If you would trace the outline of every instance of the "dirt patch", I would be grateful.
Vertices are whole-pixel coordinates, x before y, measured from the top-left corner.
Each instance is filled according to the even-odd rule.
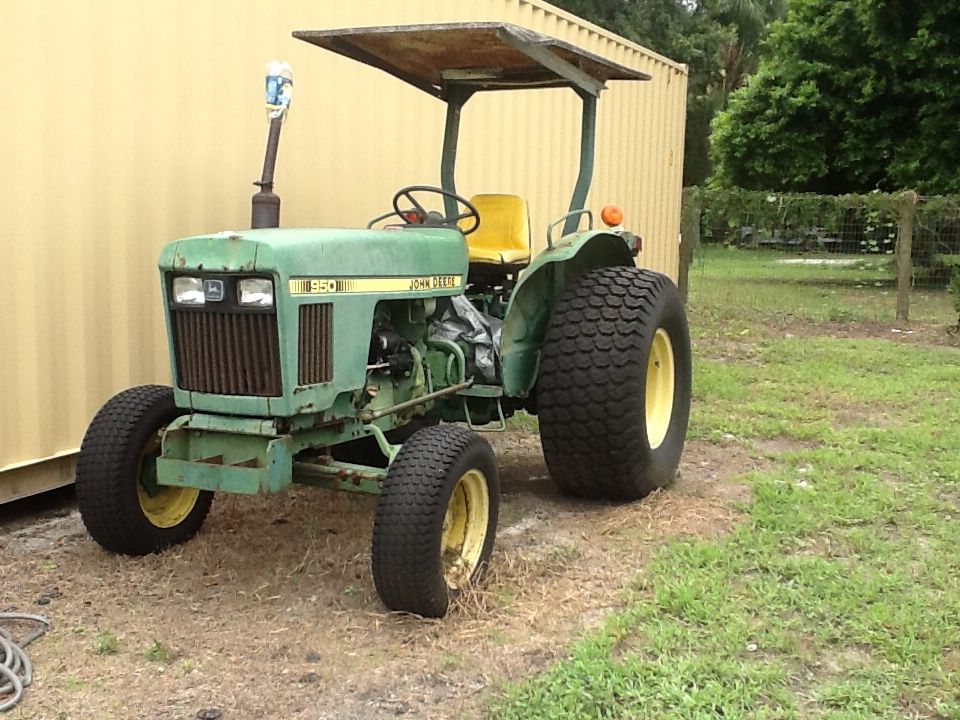
[[[766,363],[761,354],[761,348],[758,343],[759,338],[755,337],[734,335],[717,335],[693,340],[694,354],[700,358],[713,361],[735,363],[742,365],[762,366]]]
[[[698,353],[704,357],[717,360],[733,360],[750,364],[761,364],[755,344],[760,340],[765,340],[798,337],[823,337],[854,339],[876,339],[905,344],[929,347],[960,347],[960,332],[957,327],[928,323],[896,323],[869,321],[817,321],[785,315],[777,318],[771,318],[763,324],[753,323],[747,332],[744,323],[729,319],[722,319],[718,322],[720,331],[715,335],[701,339]]]
[[[778,456],[786,454],[810,449],[816,446],[816,443],[802,441],[791,438],[782,437],[767,439],[759,439],[752,442],[753,446],[761,453],[766,456]]]
[[[887,428],[895,427],[899,424],[897,418],[887,411],[866,405],[846,402],[843,406],[834,409],[833,427],[837,430],[854,427]]]
[[[837,338],[866,339],[878,339],[907,344],[915,344],[929,346],[960,346],[960,337],[950,327],[926,323],[891,323],[864,321],[831,321],[816,323],[798,320],[794,320],[785,324],[783,328],[784,333],[799,335],[825,335]]]
[[[767,327],[768,334],[785,337],[796,336],[827,336],[835,338],[860,339],[879,339],[904,344],[911,344],[932,347],[960,347],[960,337],[953,326],[916,322],[906,323],[867,321],[832,321],[814,322],[798,318],[786,317],[779,322],[773,323]]]
[[[426,621],[385,611],[377,599],[369,570],[369,542],[375,498],[297,488],[272,497],[219,496],[203,532],[189,544],[143,559],[110,556],[86,537],[76,513],[45,519],[29,527],[1,531],[0,607],[43,612],[51,618],[54,630],[30,648],[37,676],[15,718],[146,718],[164,720],[195,718],[202,708],[220,708],[223,718],[443,718],[476,715],[492,685],[537,671],[560,657],[569,641],[620,606],[624,588],[635,578],[652,552],[669,539],[687,535],[713,537],[729,530],[750,494],[735,478],[767,461],[737,444],[688,443],[677,483],[631,506],[582,502],[559,496],[549,479],[536,435],[513,431],[492,437],[501,467],[503,498],[501,522],[490,577],[443,621]]]

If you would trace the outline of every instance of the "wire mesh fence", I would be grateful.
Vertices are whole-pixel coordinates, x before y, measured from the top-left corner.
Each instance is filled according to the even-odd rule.
[[[917,284],[949,286],[956,295],[960,310],[960,196],[920,196],[914,193],[829,196],[803,193],[778,193],[715,188],[688,188],[684,194],[683,235],[697,243],[714,243],[758,250],[768,248],[782,251],[882,255],[891,255],[891,267],[896,269],[898,289],[897,319],[907,320],[909,289]],[[681,259],[692,257],[691,243],[685,240],[681,247]]]
[[[912,251],[915,279],[926,278],[935,281],[948,281],[954,268],[960,268],[960,197],[921,197],[910,193],[831,196],[808,194],[791,194],[707,188],[685,195],[688,202],[696,202],[699,209],[699,235],[701,242],[726,244],[746,248],[860,254],[864,253],[893,255],[896,250],[904,214],[909,211],[913,216]]]
[[[931,280],[948,282],[952,276],[960,274],[960,198],[951,197],[922,198],[918,204],[913,230],[913,260],[915,268],[925,268],[928,276]]]

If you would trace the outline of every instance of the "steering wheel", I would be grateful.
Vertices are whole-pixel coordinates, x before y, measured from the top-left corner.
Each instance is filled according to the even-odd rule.
[[[476,231],[480,224],[480,218],[478,210],[465,198],[457,194],[438,187],[417,185],[404,187],[397,191],[392,200],[393,211],[408,224],[424,224],[434,226],[456,226],[460,220],[473,219],[473,224],[467,229],[461,229],[462,235],[468,235]],[[431,193],[454,199],[458,204],[467,207],[467,212],[452,216],[442,215],[435,211],[427,211],[414,195],[414,193]],[[400,208],[400,199],[406,199],[413,207],[404,211]]]

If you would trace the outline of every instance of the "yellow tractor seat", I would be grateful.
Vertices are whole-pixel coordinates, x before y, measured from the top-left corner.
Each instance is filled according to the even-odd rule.
[[[529,264],[531,256],[531,243],[528,205],[520,196],[500,194],[477,194],[469,200],[477,208],[480,218],[480,224],[477,230],[467,237],[469,263],[511,266],[511,270],[517,270]],[[460,221],[465,226],[472,224],[472,220]]]

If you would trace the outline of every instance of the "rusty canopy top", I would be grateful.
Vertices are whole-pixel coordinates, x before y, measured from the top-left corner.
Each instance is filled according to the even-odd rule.
[[[650,75],[611,61],[555,38],[511,24],[498,22],[482,22],[375,27],[293,32],[294,37],[383,70],[441,99],[447,99],[449,90],[456,87],[470,91],[562,87],[568,87],[597,96],[608,80],[650,80]]]

